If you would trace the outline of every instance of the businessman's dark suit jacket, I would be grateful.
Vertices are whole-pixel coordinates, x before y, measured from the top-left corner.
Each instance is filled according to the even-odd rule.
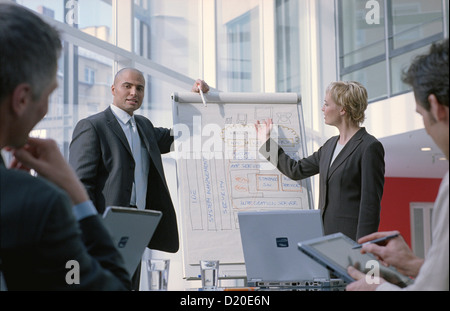
[[[70,149],[69,162],[86,188],[99,213],[103,213],[107,206],[129,206],[134,176],[134,168],[135,164],[129,144],[121,127],[110,107],[104,111],[79,121],[74,130]],[[148,151],[150,167],[146,200],[146,209],[158,210],[162,212],[163,216],[152,239],[149,244],[148,248],[170,252],[176,252],[179,247],[179,242],[176,215],[164,174],[161,154],[170,152],[173,140],[169,129],[155,128],[151,122],[143,116],[135,115],[136,125],[142,141]]]
[[[90,216],[77,222],[72,212],[73,207],[67,194],[52,184],[41,178],[35,178],[24,172],[6,169],[1,158],[0,160],[0,269],[3,273],[8,290],[131,290],[131,282],[130,277],[124,267],[123,259],[116,249],[99,215]],[[66,277],[73,267],[65,264],[72,260],[78,261],[80,268],[80,285],[67,284]]]
[[[271,138],[259,151],[264,155],[284,174],[294,180],[300,180],[320,173],[319,182],[319,206],[322,216],[325,234],[341,232],[353,239],[357,239],[370,233],[378,231],[381,207],[381,200],[383,192],[385,167],[384,156],[384,149],[381,143],[362,127],[347,143],[330,167],[331,161],[339,136],[332,137],[316,152],[310,156],[299,161],[292,160]],[[270,148],[277,148],[278,160],[269,157]]]

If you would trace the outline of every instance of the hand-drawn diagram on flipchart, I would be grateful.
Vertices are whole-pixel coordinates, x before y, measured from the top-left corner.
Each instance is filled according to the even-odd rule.
[[[212,93],[206,95],[206,106],[202,103],[200,95],[195,93],[176,93],[172,94],[174,117],[175,154],[177,161],[178,196],[182,214],[182,230],[183,256],[186,278],[197,277],[199,273],[198,262],[202,259],[220,259],[220,276],[245,276],[245,269],[237,215],[239,211],[285,209],[312,209],[311,187],[309,180],[293,181],[281,173],[258,152],[259,147],[254,122],[272,118],[274,125],[272,134],[288,155],[296,159],[306,157],[303,119],[298,94],[292,93]]]

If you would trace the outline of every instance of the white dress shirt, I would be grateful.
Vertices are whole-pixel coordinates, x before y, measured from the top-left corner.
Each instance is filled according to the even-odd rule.
[[[418,274],[414,281],[414,283],[403,289],[413,291],[449,291],[449,173],[448,171],[441,183],[438,195],[432,211],[432,244],[426,255],[425,261],[420,269]],[[377,287],[377,290],[382,291],[403,290],[399,287],[387,282],[386,282]]]
[[[111,109],[123,130],[133,154],[135,161],[135,178],[132,189],[132,193],[130,201],[130,205],[134,205],[141,209],[145,209],[146,203],[146,197],[149,169],[149,155],[140,137],[138,140],[138,149],[140,149],[140,154],[136,154],[136,150],[133,150],[132,136],[133,134],[129,121],[136,123],[133,116],[131,116],[126,112],[111,103]],[[137,134],[138,138],[139,134]]]

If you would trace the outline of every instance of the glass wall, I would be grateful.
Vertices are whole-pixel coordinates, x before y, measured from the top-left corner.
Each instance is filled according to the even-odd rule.
[[[60,22],[65,22],[65,16],[64,1],[60,0],[15,0],[15,2],[28,8],[43,15],[54,19]]]
[[[414,56],[424,52],[434,42],[444,38],[444,20],[448,18],[448,14],[444,11],[444,3],[448,9],[448,0],[379,0],[375,1],[359,0],[338,0],[339,61],[340,79],[345,80],[356,80],[362,83],[367,87],[371,101],[377,100],[407,92],[409,88],[401,82],[401,74]]]
[[[106,109],[112,103],[111,86],[113,82],[112,72],[113,64],[113,60],[86,49],[82,48],[78,48],[77,58],[78,66],[78,93],[77,110],[74,116],[76,120],[82,119]]]
[[[390,60],[391,65],[390,78],[392,94],[398,94],[409,90],[409,87],[401,82],[401,73],[403,69],[407,67],[415,56],[426,52],[431,42],[437,41],[444,38],[444,9],[442,0],[392,0],[391,6],[389,7],[392,24],[389,29],[390,45]]]
[[[269,88],[281,92],[300,92],[299,4],[297,0],[275,0],[271,1],[249,0],[214,0],[209,1],[191,0],[126,0],[17,0],[16,2],[71,27],[61,59],[59,72],[60,82],[49,114],[37,128],[40,134],[44,130],[63,128],[62,132],[50,136],[57,137],[63,152],[67,156],[67,146],[70,141],[73,128],[80,119],[104,110],[113,101],[110,89],[115,71],[126,66],[133,66],[145,72],[146,84],[146,93],[140,113],[152,119],[160,119],[159,126],[171,126],[171,108],[170,94],[176,91],[190,91],[187,87],[182,89],[163,77],[170,75],[181,80],[202,78],[210,68],[204,66],[205,56],[211,57],[210,50],[205,50],[203,39],[206,30],[215,29],[214,51],[216,62],[213,69],[216,79],[214,87],[220,91],[247,92],[265,92],[269,83]],[[212,26],[202,19],[206,14],[217,15]],[[269,29],[274,38],[269,38],[263,29]],[[120,48],[122,55],[115,55],[114,48]],[[58,113],[62,123],[55,123],[55,117]],[[273,51],[267,50],[267,42],[271,42]],[[90,35],[91,39],[81,36],[81,32]],[[266,51],[264,51],[264,39],[266,43]],[[211,7],[214,11],[205,12]]]
[[[52,137],[57,141],[64,156],[68,158],[68,149],[72,136],[73,129],[79,120],[104,110],[112,101],[111,86],[113,82],[114,73],[119,69],[126,66],[133,66],[143,71],[146,79],[146,92],[143,104],[139,113],[157,121],[157,126],[171,127],[172,119],[170,94],[175,91],[189,91],[187,87],[183,89],[161,78],[166,74],[174,75],[170,70],[176,71],[180,77],[192,77],[192,81],[200,76],[200,27],[199,14],[202,2],[195,0],[173,0],[169,1],[141,0],[126,1],[120,0],[18,0],[14,2],[78,30],[70,31],[69,38],[63,42],[63,49],[58,68],[58,87],[49,99],[49,112],[33,131],[32,135],[42,137]],[[153,74],[145,60],[151,60],[158,65],[157,70],[161,71],[162,75]],[[126,53],[127,42],[132,42],[131,55]],[[114,47],[124,47],[126,50],[119,50],[120,55],[114,55]],[[78,35],[77,31],[90,35],[92,39],[87,39]],[[105,41],[107,45],[100,45],[98,40]],[[80,42],[84,46],[79,46],[74,42]],[[65,28],[61,25],[55,25],[59,28]],[[66,32],[62,30],[63,38]],[[121,28],[115,31],[115,27]]]
[[[112,43],[112,20],[113,16],[112,11],[112,0],[16,0],[15,2],[31,9],[46,16],[54,19],[60,22],[66,23],[81,30],[86,33],[93,36]]]
[[[201,76],[200,69],[200,26],[199,14],[201,2],[197,0],[176,0],[166,1],[134,0],[134,54],[150,59],[158,64],[194,79]],[[170,112],[171,107],[169,95],[174,91],[172,86],[168,85],[159,79],[155,79],[149,74],[146,78],[147,82],[145,99],[142,113],[157,114],[162,110],[170,111],[167,116],[171,116]]]
[[[39,137],[50,137],[56,140],[61,150],[66,157],[68,156],[68,147],[70,143],[73,129],[76,124],[79,120],[104,110],[109,106],[112,100],[111,93],[113,60],[83,48],[74,46],[67,42],[63,42],[63,52],[58,64],[58,70],[57,74],[58,82],[58,87],[52,94],[49,100],[49,108],[48,112],[42,121],[38,123],[32,134]]]
[[[71,15],[76,13],[76,19],[78,22],[78,28],[85,33],[110,43],[114,43],[113,32],[113,21],[112,0],[80,0],[76,1],[72,0],[64,0],[66,4],[66,23],[70,23]],[[75,11],[78,7],[78,13]],[[72,9],[75,12],[71,12]]]
[[[217,77],[218,83],[217,87],[223,91],[234,92],[259,92],[262,90],[261,85],[261,43],[260,39],[261,33],[261,21],[260,0],[217,0],[216,14],[217,18]]]
[[[277,92],[293,92],[300,93],[300,51],[299,16],[299,5],[297,0],[276,0],[275,4],[276,24],[276,88]]]

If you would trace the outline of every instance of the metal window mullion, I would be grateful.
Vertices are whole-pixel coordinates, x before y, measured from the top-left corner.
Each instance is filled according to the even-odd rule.
[[[391,84],[391,71],[390,56],[393,49],[393,32],[392,11],[392,0],[385,0],[384,4],[385,26],[385,48],[386,52],[385,56],[386,64],[387,92],[387,96],[390,97],[392,89]]]
[[[386,59],[385,54],[382,54],[377,56],[361,62],[344,68],[341,68],[341,72],[342,76],[359,70],[366,68],[370,66],[381,62],[385,60]]]
[[[444,38],[443,34],[442,32],[431,36],[414,42],[399,48],[395,49],[392,50],[390,54],[390,59],[394,58],[401,55],[415,50],[426,46],[440,40]]]
[[[344,54],[344,50],[343,46],[344,46],[343,42],[340,40],[343,40],[343,32],[342,28],[343,22],[342,11],[342,1],[336,0],[335,1],[335,11],[338,12],[337,22],[338,24],[335,31],[336,31],[336,35],[337,39],[336,42],[339,53],[337,65],[337,77],[339,81],[344,74],[343,75],[344,68],[344,58],[340,56]]]
[[[444,0],[442,0],[442,11],[443,17],[442,15],[443,21],[443,32],[444,38],[448,38],[449,36],[449,16],[448,11],[449,13],[448,1]]]
[[[260,65],[261,70],[259,78],[260,91],[264,92],[265,90],[265,60],[264,37],[265,33],[264,24],[264,1],[260,0],[259,5],[259,10],[258,15],[259,19],[258,23],[259,29],[259,44],[260,62],[259,67]],[[253,86],[253,64],[251,61],[251,77],[252,75],[251,82]],[[252,43],[249,44],[252,45]]]
[[[283,87],[282,91],[285,92],[287,89],[287,70],[288,66],[287,61],[287,52],[288,54],[286,42],[287,44],[287,42],[286,38],[287,34],[285,26],[286,24],[286,1],[281,1],[281,7],[280,5],[281,14],[281,18],[282,20],[279,25],[281,26],[281,37],[282,43],[281,41],[282,49],[282,56],[283,83]]]

